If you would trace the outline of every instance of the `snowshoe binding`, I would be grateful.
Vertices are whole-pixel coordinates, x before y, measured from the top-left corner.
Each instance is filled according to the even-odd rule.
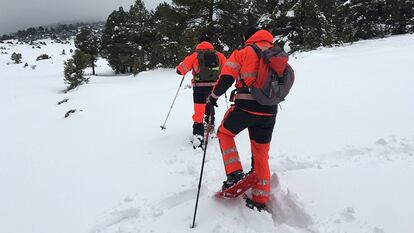
[[[260,212],[264,210],[266,210],[266,205],[265,203],[261,203],[255,202],[248,197],[244,198],[246,199],[246,207],[251,208],[249,209],[255,210]]]
[[[227,180],[223,182],[223,185],[221,190],[216,193],[216,197],[233,198],[235,198],[239,196],[255,185],[258,181],[258,179],[255,172],[253,171],[246,174],[245,174],[241,171],[236,171],[228,175]]]

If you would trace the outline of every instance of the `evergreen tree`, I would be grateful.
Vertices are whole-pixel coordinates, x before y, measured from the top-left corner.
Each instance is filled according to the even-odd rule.
[[[86,27],[82,27],[80,31],[77,35],[75,39],[75,47],[77,48],[84,53],[89,55],[91,60],[90,59],[90,64],[92,68],[92,74],[95,75],[95,62],[96,62],[99,51],[99,37],[90,28]]]
[[[269,30],[275,37],[275,43],[283,48],[286,43],[288,44],[291,43],[288,38],[288,36],[293,30],[293,23],[292,25],[293,13],[292,8],[295,2],[292,0],[277,1],[265,0],[256,0],[255,7],[258,13],[261,17],[259,24],[263,28]],[[284,48],[289,51],[288,47]]]
[[[126,13],[121,6],[118,11],[114,11],[109,15],[107,20],[105,26],[102,37],[101,47],[102,51],[102,55],[107,59],[110,66],[118,73],[126,73],[128,70],[127,62],[128,58],[128,46],[127,21],[128,14]]]
[[[356,40],[357,40],[354,36],[354,25],[352,20],[350,16],[351,9],[351,5],[349,1],[347,0],[339,0],[337,1],[338,9],[338,14],[336,18],[334,19],[334,23],[336,27],[336,33],[335,33],[338,41],[347,43],[348,42],[352,42]]]
[[[260,16],[255,14],[253,9],[253,5],[254,5],[252,0],[230,0],[226,1],[220,1],[218,5],[218,13],[217,13],[219,37],[223,45],[228,49],[228,53],[239,47],[244,45],[243,32],[250,26],[255,26]]]
[[[383,10],[384,0],[375,0],[371,1],[359,0],[352,0],[350,7],[350,18],[353,23],[354,35],[354,39],[367,39],[377,37],[382,37],[385,33],[385,28],[381,26],[384,20],[384,12]]]
[[[336,19],[338,18],[339,11],[338,2],[337,0],[317,0],[316,2],[322,14],[325,18],[325,27],[324,29],[325,33],[325,37],[323,42],[324,46],[331,45],[339,41],[339,39],[337,36],[337,27],[338,23]]]
[[[414,1],[410,0],[387,0],[386,8],[387,18],[386,23],[389,28],[391,34],[403,34],[409,32],[414,32]]]
[[[332,44],[332,24],[328,21],[326,17],[317,4],[316,0],[298,0],[292,8],[292,30],[289,35],[289,40],[292,41],[292,46],[291,46],[294,51],[302,49],[308,50],[316,48],[320,46]]]
[[[187,28],[189,29],[184,30],[180,38],[180,43],[182,54],[179,54],[180,57],[183,58],[190,53],[193,52],[197,45],[199,41],[198,40],[199,33],[197,33],[195,29]]]
[[[185,24],[185,36],[183,33],[183,37],[179,40],[182,41],[194,36],[196,38],[202,34],[207,34],[210,38],[212,42],[218,50],[222,50],[222,45],[221,41],[223,32],[220,24],[219,26],[220,4],[228,1],[216,0],[204,0],[200,1],[194,0],[172,0],[173,6],[178,15],[180,15],[181,19]],[[183,44],[185,50],[194,49],[194,46],[189,44],[185,45]]]
[[[14,52],[11,56],[11,60],[15,62],[15,64],[19,64],[22,63],[22,54],[20,53],[16,53]]]
[[[150,68],[150,57],[155,35],[154,28],[151,16],[149,12],[146,8],[142,0],[136,0],[134,5],[132,5],[129,11],[128,15],[127,32],[129,40],[129,58],[127,62],[130,68],[130,72],[136,74],[149,68]]]
[[[87,83],[89,79],[84,77],[84,70],[88,65],[90,61],[90,56],[77,49],[74,54],[71,58],[64,62],[64,80],[66,85],[67,83],[67,90],[71,90],[84,83]]]
[[[210,28],[210,29],[214,28],[215,20],[214,16],[217,11],[218,6],[220,2],[224,2],[225,1],[215,0],[173,0],[172,2],[176,10],[180,15],[184,17],[185,23],[186,21],[188,27],[205,30],[203,29]]]
[[[114,11],[108,18],[105,27],[102,39],[102,46],[103,54],[107,59],[111,67],[117,72],[125,73],[130,72],[136,74],[144,70],[151,68],[150,64],[152,47],[155,39],[155,31],[151,15],[146,8],[142,0],[136,0],[127,13],[121,7],[118,11]]]
[[[185,22],[181,16],[172,6],[167,3],[161,3],[156,9],[152,17],[153,19],[155,30],[156,36],[155,34],[156,43],[153,43],[152,47],[151,56],[151,67],[161,66],[165,67],[174,68],[186,54],[184,49],[186,46],[182,44],[181,38],[185,29]]]

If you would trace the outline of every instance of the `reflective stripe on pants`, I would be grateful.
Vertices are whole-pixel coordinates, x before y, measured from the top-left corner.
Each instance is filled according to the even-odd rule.
[[[252,194],[252,200],[259,203],[265,203],[269,200],[270,184],[270,170],[268,160],[269,157],[270,143],[262,144],[258,143],[251,139],[251,145],[253,156],[253,167],[260,181],[253,187]]]
[[[218,130],[217,136],[219,140],[225,169],[226,175],[238,170],[242,170],[242,167],[237,149],[235,143],[235,139],[234,141],[235,134],[234,134],[225,128],[224,128],[223,124],[221,124]],[[232,111],[231,107],[228,111]]]
[[[276,116],[271,116],[255,115],[234,106],[228,110],[218,130],[218,136],[225,166],[226,174],[242,169],[238,152],[235,144],[234,137],[243,130],[247,128],[249,132],[251,151],[253,155],[253,169],[256,173],[260,181],[253,188],[253,193],[252,200],[261,203],[265,203],[269,200],[270,184],[270,170],[268,162],[270,146]]]

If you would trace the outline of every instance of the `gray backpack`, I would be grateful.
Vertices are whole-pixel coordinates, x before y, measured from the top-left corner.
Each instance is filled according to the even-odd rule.
[[[257,78],[255,80],[249,87],[251,93],[257,102],[262,105],[276,105],[285,100],[285,97],[289,94],[290,90],[293,85],[295,78],[294,72],[292,68],[288,63],[288,54],[279,47],[275,46],[263,51],[258,46],[254,44],[251,46],[259,57],[259,66]]]

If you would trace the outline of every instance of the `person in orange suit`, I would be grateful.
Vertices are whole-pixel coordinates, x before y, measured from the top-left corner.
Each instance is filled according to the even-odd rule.
[[[193,121],[193,144],[194,148],[198,147],[202,147],[204,138],[204,119],[206,100],[210,94],[214,85],[217,80],[222,67],[226,61],[226,57],[221,53],[215,50],[210,38],[207,34],[201,34],[199,38],[199,43],[196,47],[194,52],[184,58],[184,60],[176,67],[178,75],[185,75],[190,71],[192,71],[193,77],[192,81],[193,91],[194,113],[192,117]],[[212,124],[214,129],[215,114],[213,109],[212,116]],[[211,115],[209,111],[207,115]]]
[[[252,209],[256,208],[260,211],[264,209],[269,198],[270,186],[270,171],[268,162],[270,146],[277,113],[277,105],[269,106],[260,105],[250,93],[248,87],[255,79],[258,72],[259,62],[259,58],[254,49],[248,45],[256,44],[261,50],[265,50],[273,46],[273,35],[268,31],[251,27],[244,33],[245,43],[245,47],[233,52],[223,67],[219,78],[211,94],[207,100],[207,108],[214,108],[219,97],[227,91],[233,84],[236,80],[235,86],[237,90],[237,94],[235,94],[235,102],[232,106],[226,113],[222,122],[218,129],[217,136],[219,140],[222,156],[224,163],[227,180],[223,182],[223,190],[230,187],[245,177],[234,138],[238,134],[247,127],[250,140],[252,156],[252,168],[260,180],[252,189],[252,198],[246,199],[246,205]]]

